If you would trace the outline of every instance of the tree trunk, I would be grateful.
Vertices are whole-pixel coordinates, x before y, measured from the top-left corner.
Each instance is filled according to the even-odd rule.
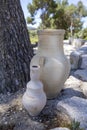
[[[33,51],[30,43],[29,36],[26,26],[26,21],[25,23],[23,12],[21,7],[20,2],[19,0],[0,0],[0,93],[14,92],[18,90],[20,88],[25,87],[26,83],[29,81],[30,77],[30,61],[33,55]]]

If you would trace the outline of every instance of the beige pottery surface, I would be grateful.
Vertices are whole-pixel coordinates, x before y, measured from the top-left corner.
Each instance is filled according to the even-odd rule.
[[[69,61],[68,60],[64,54],[63,45],[63,40],[65,31],[63,30],[40,30],[39,32],[38,30],[38,35],[39,39],[38,48],[37,54],[32,58],[30,66],[36,65],[40,65],[40,79],[42,82],[44,86],[44,91],[46,92],[47,98],[51,99],[52,98],[56,97],[60,91],[61,91],[64,86],[64,82],[65,82],[69,75],[70,67]]]
[[[43,85],[41,81],[39,81],[39,71],[40,67],[32,67],[30,68],[31,72],[30,71],[31,80],[27,83],[27,87],[26,91],[23,96],[22,101],[25,108],[29,113],[31,116],[37,116],[42,110],[46,104],[46,96],[44,91],[43,90]]]

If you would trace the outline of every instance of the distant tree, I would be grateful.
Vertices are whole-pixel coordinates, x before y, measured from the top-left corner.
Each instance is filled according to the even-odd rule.
[[[79,31],[81,29],[82,29],[83,22],[81,21],[82,17],[83,17],[87,16],[87,10],[81,1],[78,2],[77,5],[72,4],[70,5],[69,6],[68,0],[41,0],[43,1],[39,0],[32,0],[32,3],[30,4],[28,4],[28,10],[30,14],[30,17],[27,18],[27,22],[30,23],[34,24],[35,22],[35,17],[39,11],[40,15],[40,18],[42,22],[41,21],[40,28],[48,28],[65,29],[67,33],[72,25],[74,29],[73,31],[75,32],[75,33]]]
[[[51,24],[53,28],[62,29],[68,30],[66,29],[68,28],[70,23],[69,19],[69,15],[66,14],[66,10],[65,10],[68,5],[68,1],[67,0],[63,0],[61,1],[56,1],[57,5],[56,10],[53,15],[52,20],[52,24]]]
[[[67,10],[68,10],[70,11],[66,13],[68,14],[69,13],[71,22],[71,26],[72,24],[74,28],[74,33],[78,33],[82,28],[83,23],[81,19],[83,19],[81,18],[87,16],[87,9],[86,8],[80,0],[77,4],[77,6],[72,4],[69,6],[68,6]]]
[[[82,1],[79,1],[77,4],[77,13],[79,18],[81,19],[83,17],[87,16],[87,8],[86,10],[87,7],[84,6]]]
[[[21,6],[19,0],[0,0],[0,93],[14,92],[23,87],[25,87],[26,83],[29,81],[30,77],[29,72],[30,74],[30,69],[29,67],[31,59],[33,55],[33,51],[30,43],[29,36],[26,26],[26,24]]]
[[[29,13],[30,11],[30,17],[27,18],[27,22],[30,23],[35,24],[35,17],[38,12],[40,12],[40,18],[42,22],[42,25],[40,25],[44,28],[52,26],[51,25],[51,21],[50,21],[52,16],[56,10],[57,5],[54,0],[33,0],[31,5],[29,2],[27,9],[28,8]]]
[[[39,41],[38,40],[37,30],[34,30],[28,29],[29,34],[30,38],[32,44],[34,44]]]

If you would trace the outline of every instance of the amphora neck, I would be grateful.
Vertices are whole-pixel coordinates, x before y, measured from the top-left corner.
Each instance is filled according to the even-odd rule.
[[[38,32],[39,41],[38,48],[38,52],[43,53],[48,53],[46,54],[51,53],[55,53],[53,54],[58,53],[63,53],[63,44],[64,32],[66,31],[62,30],[43,30]]]

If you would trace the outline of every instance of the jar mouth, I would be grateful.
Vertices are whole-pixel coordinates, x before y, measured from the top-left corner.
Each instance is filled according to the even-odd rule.
[[[65,31],[64,29],[42,29],[44,30],[39,30],[37,31],[38,35],[46,35],[44,34],[51,35],[51,34],[54,35],[52,34],[57,35],[64,35]]]
[[[37,70],[41,67],[38,65],[32,65],[30,68],[30,69]]]

